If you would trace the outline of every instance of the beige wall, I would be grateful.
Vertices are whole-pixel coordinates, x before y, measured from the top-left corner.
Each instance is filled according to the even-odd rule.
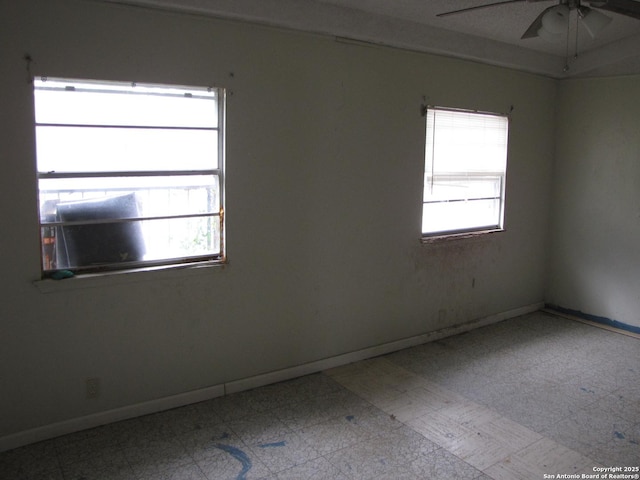
[[[327,38],[184,15],[75,0],[24,0],[0,3],[0,132],[0,160],[5,173],[0,178],[2,281],[0,372],[0,437],[44,425],[290,367],[421,334],[543,301],[550,183],[554,144],[555,81],[514,71],[421,54],[341,43]],[[39,263],[32,98],[24,54],[32,55],[31,74],[228,87],[227,174],[228,267],[193,271],[151,272],[68,284],[44,294],[38,285]],[[432,104],[504,112],[513,106],[507,186],[506,232],[479,239],[424,246],[420,241],[424,121],[419,112],[424,97]],[[83,397],[86,377],[99,377],[103,383],[100,399],[88,401]]]
[[[559,91],[558,130],[552,233],[553,244],[548,291],[548,302],[564,308],[599,317],[603,321],[620,322],[640,332],[640,80],[639,76],[562,81]]]

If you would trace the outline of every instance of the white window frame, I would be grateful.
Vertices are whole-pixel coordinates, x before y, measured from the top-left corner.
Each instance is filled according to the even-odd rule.
[[[441,238],[457,237],[478,233],[504,231],[505,193],[508,149],[509,115],[445,107],[429,106],[423,108],[425,119],[425,169],[423,191],[422,222],[422,238],[428,241]],[[497,133],[497,143],[494,135],[487,135],[488,140],[475,140],[465,147],[468,151],[464,153],[455,153],[455,143],[464,144],[467,139],[459,141],[450,137],[458,128],[461,136],[465,134],[464,120],[460,121],[458,126],[456,119],[472,118],[472,123],[481,123],[486,120],[490,127],[503,129]],[[469,161],[469,156],[486,151],[491,152],[486,162],[475,164]],[[448,121],[446,134],[443,127],[444,121],[440,122],[439,132],[438,115]],[[477,214],[482,202],[486,206],[481,209],[481,215],[474,215],[474,207]],[[446,163],[459,165],[448,168]],[[460,164],[468,166],[461,169]],[[452,144],[454,148],[447,149]],[[450,193],[456,190],[460,193]]]
[[[198,153],[209,153],[217,155],[217,165],[211,164],[211,168],[194,167],[180,168],[181,159],[175,159],[175,168],[165,166],[157,170],[151,169],[95,169],[95,164],[84,171],[80,169],[57,171],[43,170],[38,160],[37,172],[40,213],[41,268],[43,278],[60,276],[61,272],[71,271],[76,274],[129,270],[150,267],[224,263],[226,259],[225,250],[225,221],[224,217],[225,195],[225,92],[223,88],[168,85],[58,78],[43,78],[34,80],[34,97],[37,90],[46,88],[47,82],[57,84],[68,83],[67,91],[85,87],[92,89],[106,87],[107,91],[113,88],[127,94],[144,92],[148,96],[192,97],[198,95],[202,98],[212,98],[213,115],[217,116],[215,126],[203,127],[141,124],[123,125],[87,123],[59,122],[38,122],[38,106],[36,100],[36,141],[38,146],[38,127],[55,127],[59,129],[84,127],[95,130],[122,129],[141,132],[155,129],[164,132],[174,131],[205,130],[217,138],[217,148],[205,149]],[[196,254],[170,255],[160,258],[140,259],[80,265],[57,265],[51,262],[51,238],[59,242],[62,229],[90,227],[99,225],[116,228],[128,225],[165,221],[198,220],[206,221],[205,233],[207,248]],[[135,197],[140,190],[190,191],[211,188],[216,201],[209,202],[218,209],[204,212],[169,212],[131,217],[75,221],[70,222],[46,215],[43,210],[44,198],[53,194],[61,195],[68,192],[56,189],[47,191],[43,184],[57,180],[72,182],[82,186],[76,190],[83,195],[107,195],[106,189],[115,197],[120,192],[132,192]],[[101,181],[116,178],[122,184],[112,184],[108,187],[100,186]],[[157,186],[143,187],[138,186],[146,180]],[[206,186],[196,184],[201,178],[207,178]],[[166,183],[162,188],[156,185],[169,181],[171,177],[175,183]],[[173,143],[179,149],[180,143]]]

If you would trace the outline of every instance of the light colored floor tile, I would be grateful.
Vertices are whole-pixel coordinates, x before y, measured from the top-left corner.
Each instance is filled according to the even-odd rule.
[[[392,451],[396,454],[408,457],[415,455],[427,455],[439,449],[439,445],[433,442],[409,427],[403,426],[401,428],[381,433],[377,436],[371,437],[371,441],[376,441],[387,446]]]
[[[609,356],[602,356],[601,361],[593,365],[592,373],[599,378],[606,378],[608,382],[612,384],[615,389],[624,388],[630,385],[637,385],[640,381],[640,369],[637,362],[634,364],[632,359],[628,357],[622,360]]]
[[[591,411],[596,410],[609,411],[631,423],[640,422],[640,394],[630,388],[621,388],[601,398],[592,404]]]
[[[353,479],[389,479],[416,478],[414,474],[419,465],[413,465],[415,461],[422,457],[431,456],[438,450],[437,446],[412,430],[405,427],[383,435],[375,436],[326,456],[326,458],[344,474]]]
[[[489,352],[484,355],[477,355],[466,370],[464,371],[490,378],[503,377],[511,375],[519,375],[531,368],[530,358],[524,359],[514,354],[515,347],[510,347],[512,348]]]
[[[218,480],[255,480],[262,479],[271,475],[269,469],[258,459],[251,456],[251,452],[237,447],[222,449],[221,454],[204,459],[197,462],[198,466],[207,478]]]
[[[249,445],[249,449],[251,453],[251,458],[257,458],[273,473],[277,473],[308,462],[321,456],[316,450],[305,442],[300,435],[293,433],[289,433],[278,437],[272,441],[262,443],[258,443]]]
[[[370,406],[370,402],[368,402],[349,390],[343,389],[339,391],[317,397],[315,401],[322,406],[326,414],[331,417],[346,416],[352,414],[353,411],[360,408]],[[301,402],[301,406],[309,403],[307,402]]]
[[[592,446],[589,451],[588,455],[595,460],[603,464],[612,465],[640,465],[640,423],[630,424],[625,422],[614,426],[613,435],[609,442],[601,443]]]
[[[255,395],[251,390],[215,398],[204,403],[205,407],[213,412],[223,421],[228,421],[259,413],[261,410],[259,404],[257,404],[254,395]]]
[[[503,416],[518,422],[536,432],[542,432],[577,411],[572,405],[571,399],[561,394],[544,394],[538,391],[525,389],[515,389],[504,395],[497,394],[493,392],[487,394],[482,403],[495,410]]]
[[[336,381],[340,382],[346,378],[356,375],[360,374],[366,371],[366,366],[364,361],[360,361],[343,365],[325,370],[323,373]]]
[[[606,408],[605,404],[598,403],[590,406],[570,417],[559,422],[546,430],[544,435],[601,463],[608,464],[625,464],[637,462],[640,457],[637,453],[640,449],[640,433],[637,428],[637,424],[630,422],[624,418],[617,415],[615,411]]]
[[[308,426],[298,432],[304,441],[322,455],[325,455],[345,448],[371,437],[374,434],[369,430],[357,422],[350,416],[333,418],[318,424]]]
[[[318,458],[289,469],[279,472],[275,477],[276,480],[299,480],[303,479],[308,480],[350,480],[351,477],[342,474],[338,468],[334,466],[324,458]]]
[[[469,464],[463,461],[445,449],[441,448],[427,455],[420,456],[409,465],[409,470],[413,479],[445,480],[464,479],[475,479],[482,475],[482,472]]]
[[[220,455],[222,451],[217,447],[218,443],[233,446],[242,449],[246,448],[244,443],[226,424],[221,424],[207,430],[200,430],[187,433],[178,437],[178,440],[191,458],[197,461],[204,460]]]
[[[260,413],[232,421],[229,421],[226,425],[245,443],[249,445],[272,442],[277,441],[286,435],[292,433],[292,430],[285,425],[281,420],[271,413]]]
[[[201,430],[222,422],[220,418],[216,413],[209,403],[198,403],[196,404],[170,410],[150,416],[149,419],[160,424],[165,424],[170,428],[173,433],[178,435],[184,433],[195,430]]]
[[[474,429],[498,419],[503,418],[496,411],[474,402],[465,399],[461,399],[443,407],[439,411],[440,414],[462,426],[470,429]]]
[[[194,463],[179,467],[154,473],[148,476],[140,476],[135,480],[208,480],[201,468]]]
[[[172,429],[155,415],[150,415],[119,422],[108,427],[111,436],[116,441],[118,445],[124,448],[135,447],[140,447],[147,443],[152,443],[161,440],[173,438],[175,435]]]
[[[510,456],[484,470],[484,472],[495,480],[520,480],[543,479],[545,474],[552,474],[561,473],[540,465],[531,465],[514,456]]]
[[[109,455],[102,453],[94,456],[88,455],[81,460],[65,464],[62,467],[65,479],[74,480],[86,480],[102,478],[117,479],[135,479],[134,471],[125,457],[124,452],[120,451],[118,452],[111,451]]]
[[[73,464],[80,463],[93,462],[98,468],[101,461],[108,461],[111,459],[116,459],[124,456],[122,447],[101,443],[97,444],[91,441],[60,445],[57,447],[59,463],[62,467]]]
[[[69,472],[64,472],[64,480],[148,480],[151,478],[159,478],[156,472],[150,477],[141,477],[137,475],[130,469],[111,467],[113,468],[99,469],[94,469],[83,471],[76,470]]]
[[[434,443],[449,450],[456,446],[461,438],[476,434],[473,430],[463,426],[449,418],[437,412],[434,412],[415,419],[409,420],[406,424],[417,432],[421,434]]]
[[[340,380],[340,383],[346,388],[365,400],[377,406],[383,406],[403,395],[404,392],[399,391],[387,385],[382,381],[369,373],[365,373],[360,375],[356,375],[346,378]]]
[[[451,405],[454,401],[452,395],[445,395],[438,391],[434,391],[424,387],[420,387],[398,395],[393,398],[389,398],[384,401],[371,401],[374,405],[396,418],[401,422],[405,422],[439,410],[444,407]]]
[[[435,356],[422,363],[409,364],[406,368],[412,372],[420,375],[429,380],[438,381],[439,379],[446,378],[457,375],[464,372],[468,372],[469,365],[474,361],[465,355],[462,355],[456,352],[448,351],[441,356]]]
[[[494,398],[499,394],[492,390],[501,386],[503,381],[472,373],[464,370],[461,370],[447,375],[441,374],[434,375],[430,378],[439,385],[476,402],[481,403],[487,398]],[[488,384],[493,388],[488,392]],[[515,389],[520,387],[514,386]]]
[[[365,432],[372,435],[379,435],[403,427],[404,424],[389,414],[371,405],[368,404],[355,407],[349,411],[348,415],[344,416],[344,419],[360,428]]]
[[[492,420],[486,423],[479,424],[476,428],[478,432],[494,441],[510,448],[516,451],[520,450],[530,445],[543,438],[543,436],[515,422],[504,417],[500,417]]]
[[[481,473],[481,474],[473,479],[474,480],[493,480],[490,476],[485,474],[486,473]]]
[[[335,415],[333,411],[330,411],[328,405],[315,399],[312,401],[306,401],[290,406],[284,406],[271,410],[287,427],[294,431],[298,431],[304,428],[327,421]]]
[[[532,468],[540,469],[546,472],[554,472],[570,474],[574,474],[588,468],[596,463],[591,459],[579,453],[561,445],[547,438],[543,438],[518,452],[517,455],[511,456],[517,458],[522,462],[528,465]]]
[[[388,358],[382,356],[363,361],[364,367],[371,372],[378,376],[387,376],[390,378],[397,377],[401,384],[403,376],[411,377],[411,375],[404,369],[388,359]]]
[[[158,474],[163,471],[183,466],[193,462],[184,446],[177,440],[156,440],[139,447],[130,447],[124,450],[124,453],[127,461],[135,473],[140,476]]]
[[[288,392],[291,399],[296,400],[301,400],[325,395],[334,392],[339,391],[343,388],[333,378],[323,373],[315,373],[283,382],[281,384]]]
[[[286,385],[282,383],[264,386],[251,391],[246,396],[246,403],[250,405],[250,413],[256,412],[257,413],[267,412],[279,407],[287,405],[292,405],[304,399],[302,393],[296,392],[294,386]],[[238,415],[227,417],[233,419],[238,417]]]
[[[448,448],[452,453],[471,465],[480,470],[484,470],[493,465],[503,460],[515,451],[515,448],[504,444],[479,432],[475,432],[458,438],[455,443]]]
[[[532,400],[543,406],[546,402],[547,406],[562,415],[568,416],[596,402],[604,394],[604,390],[590,387],[595,383],[601,383],[594,380],[594,382],[589,374],[583,373],[580,378],[576,377],[570,380],[560,382],[555,380],[541,377],[537,375],[531,374],[527,377],[527,383],[524,387],[524,391],[531,396]]]
[[[405,369],[386,360],[374,359],[374,361],[368,361],[366,368],[350,368],[347,373],[336,374],[334,378],[342,385],[366,400],[376,405],[382,405],[412,390],[425,386],[427,382],[421,377],[410,372]]]

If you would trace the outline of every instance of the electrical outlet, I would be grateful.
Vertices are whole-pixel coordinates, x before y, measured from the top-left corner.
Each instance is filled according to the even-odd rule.
[[[95,399],[99,397],[100,393],[100,378],[87,378],[86,381],[86,399]]]

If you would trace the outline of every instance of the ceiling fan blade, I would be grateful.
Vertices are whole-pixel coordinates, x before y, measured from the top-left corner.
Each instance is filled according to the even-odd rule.
[[[609,11],[634,18],[640,19],[640,2],[632,0],[608,0],[604,1],[595,1],[589,2],[590,6],[596,8]]]
[[[556,7],[554,6],[544,9],[540,14],[533,22],[524,33],[521,38],[522,39],[537,37],[538,36],[538,32],[542,26],[542,18],[547,12]]]
[[[485,4],[466,8],[447,12],[442,13],[435,15],[438,17],[442,17],[462,13],[470,11],[482,9],[500,5],[504,4],[519,3],[517,2],[532,1],[530,0],[502,0],[502,1]]]

